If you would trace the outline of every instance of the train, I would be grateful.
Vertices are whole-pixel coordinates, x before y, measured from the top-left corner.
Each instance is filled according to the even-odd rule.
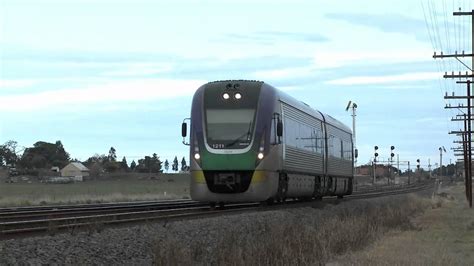
[[[207,202],[213,205],[234,202],[259,202],[268,203],[283,202],[288,199],[308,200],[331,196],[341,197],[353,193],[354,161],[355,154],[351,129],[332,117],[317,110],[262,81],[248,80],[223,80],[210,82],[199,87],[193,96],[190,117],[183,120],[181,129],[184,144],[190,146],[190,196],[194,201]]]

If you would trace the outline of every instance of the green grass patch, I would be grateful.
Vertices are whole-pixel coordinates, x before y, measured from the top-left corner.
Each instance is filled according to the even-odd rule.
[[[167,199],[172,199],[189,198],[189,175],[178,175],[161,175],[158,180],[143,180],[127,178],[128,179],[112,180],[88,181],[68,184],[20,183],[9,184],[5,183],[0,184],[0,206],[24,206],[35,205],[58,204],[84,203],[110,202]]]

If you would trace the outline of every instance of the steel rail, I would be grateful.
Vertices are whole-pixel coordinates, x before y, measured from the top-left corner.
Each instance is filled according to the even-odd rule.
[[[120,206],[142,204],[165,203],[187,202],[192,200],[189,199],[174,199],[170,200],[165,200],[155,201],[157,200],[149,201],[138,201],[116,202],[93,203],[81,204],[72,204],[50,205],[26,206],[20,206],[0,207],[0,214],[10,212],[26,211],[53,210],[65,209],[78,208],[89,208],[109,206],[113,207],[114,206]]]
[[[20,217],[16,220],[0,222],[0,238],[13,238],[38,233],[53,233],[69,229],[71,232],[80,229],[84,229],[97,230],[107,225],[111,225],[163,220],[164,221],[179,219],[186,219],[212,216],[251,211],[258,211],[275,210],[282,208],[304,206],[315,203],[315,201],[305,201],[291,200],[284,204],[280,204],[262,207],[260,203],[240,203],[226,204],[225,208],[219,209],[210,208],[207,204],[189,201],[186,203],[169,208],[149,210],[145,209],[139,210],[131,208],[129,209],[120,209],[119,207],[120,212],[114,212],[106,213],[103,211],[99,214],[91,214],[91,211],[85,215],[79,212],[73,211],[74,215],[70,215],[66,217],[44,217],[37,219],[28,219],[28,217]],[[353,200],[409,193],[424,190],[435,187],[433,182],[420,183],[383,189],[384,190],[361,192],[346,196],[341,200]],[[325,197],[322,202],[341,201],[335,197]]]
[[[160,210],[169,209],[180,207],[205,206],[206,204],[194,201],[188,200],[187,201],[167,202],[139,203],[118,204],[101,206],[87,207],[72,207],[61,209],[33,210],[4,212],[0,212],[0,223],[3,222],[25,219],[31,220],[49,218],[73,217],[77,215],[90,216],[98,214],[113,213],[120,213],[132,211]]]

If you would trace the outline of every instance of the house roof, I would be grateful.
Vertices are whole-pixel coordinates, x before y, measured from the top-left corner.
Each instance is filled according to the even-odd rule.
[[[81,163],[79,162],[72,162],[69,164],[67,165],[71,165],[75,167],[81,171],[89,171],[89,169]]]

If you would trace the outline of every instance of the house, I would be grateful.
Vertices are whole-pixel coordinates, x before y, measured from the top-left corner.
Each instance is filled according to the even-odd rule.
[[[394,174],[395,173],[397,173],[397,168],[393,167],[394,166],[390,167],[388,165],[378,164],[377,164],[375,168],[377,178],[378,177],[387,177]],[[362,165],[355,168],[355,174],[358,175],[373,176],[374,169],[374,165]]]
[[[83,181],[83,178],[89,176],[90,174],[90,170],[81,163],[79,162],[71,162],[62,169],[60,170],[61,174],[61,176],[66,177],[75,177],[75,181]]]

